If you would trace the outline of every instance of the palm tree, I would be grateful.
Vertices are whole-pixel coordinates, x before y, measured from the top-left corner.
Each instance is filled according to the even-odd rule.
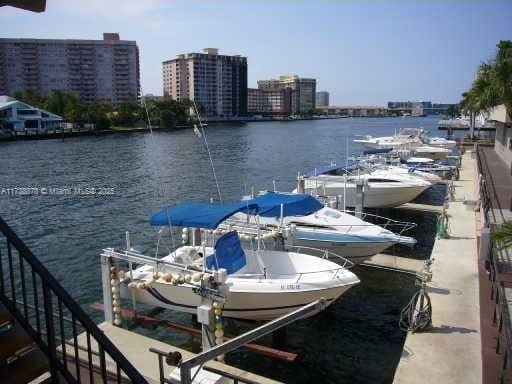
[[[488,110],[500,104],[505,104],[509,115],[512,113],[512,41],[501,41],[498,45],[498,51],[494,59],[481,64],[478,70],[476,78],[468,92],[463,93],[463,98],[461,102],[462,111],[476,113]]]
[[[512,41],[501,41],[498,45],[498,52],[494,68],[496,85],[497,92],[502,102],[506,107],[509,117],[512,118]]]
[[[500,246],[501,249],[506,249],[504,248],[512,247],[512,221],[508,221],[503,224],[500,227],[497,231],[493,233],[493,239],[497,241]]]

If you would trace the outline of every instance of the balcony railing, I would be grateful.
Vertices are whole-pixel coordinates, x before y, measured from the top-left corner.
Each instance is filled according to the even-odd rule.
[[[52,383],[98,383],[115,382],[148,383],[145,379],[101,331],[83,310],[18,237],[10,227],[0,217],[0,300],[13,316],[22,326],[43,353],[47,356]]]
[[[509,302],[512,292],[510,283],[512,275],[512,251],[501,247],[498,243],[492,240],[492,233],[499,228],[499,223],[505,222],[505,217],[499,203],[491,172],[481,148],[477,147],[477,161],[480,178],[480,200],[486,227],[491,230],[491,239],[487,250],[481,250],[481,252],[487,254],[486,267],[489,273],[489,281],[491,285],[490,299],[493,303],[492,323],[496,328],[497,332],[495,350],[501,363],[499,375],[499,383],[508,383],[512,381],[512,324],[510,314]]]

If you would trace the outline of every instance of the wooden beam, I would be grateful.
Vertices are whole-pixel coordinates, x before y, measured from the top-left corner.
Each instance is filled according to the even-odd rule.
[[[129,319],[151,325],[160,325],[170,329],[174,329],[186,332],[196,336],[201,337],[201,330],[182,324],[177,323],[164,319],[139,314],[130,309],[123,308],[120,315],[124,318]],[[289,352],[253,343],[248,343],[243,347],[255,353],[266,356],[290,362],[294,362],[297,357],[297,353]],[[92,309],[103,311],[103,304],[99,302],[94,302],[90,305]],[[225,336],[225,339],[230,339],[230,337]]]

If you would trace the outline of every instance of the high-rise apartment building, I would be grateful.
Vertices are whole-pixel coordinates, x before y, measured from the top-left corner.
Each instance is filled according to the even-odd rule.
[[[23,39],[0,38],[0,94],[12,95],[16,92],[28,89],[35,89],[48,96],[53,90],[77,93],[83,101],[97,101],[104,100],[117,104],[138,99],[140,91],[139,51],[135,41],[120,40],[118,33],[104,33],[103,40]]]
[[[308,113],[314,109],[316,104],[316,79],[302,78],[296,75],[289,75],[287,76],[282,76],[278,79],[262,80],[258,80],[258,88],[261,89],[277,90],[284,89],[291,89],[291,114],[304,114]]]
[[[207,116],[218,116],[223,117],[242,116],[247,114],[247,58],[239,55],[218,55],[218,49],[212,48],[205,48],[203,53],[196,53],[180,54],[175,59],[163,61],[163,88],[164,96],[177,100],[193,100],[199,103],[203,108],[203,113]]]
[[[325,107],[329,106],[329,92],[323,91],[318,91],[320,92],[316,92],[316,107]]]

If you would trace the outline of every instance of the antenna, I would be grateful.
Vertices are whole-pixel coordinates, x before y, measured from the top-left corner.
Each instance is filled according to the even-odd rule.
[[[194,126],[194,130],[198,136],[203,138],[204,144],[208,154],[211,167],[212,171],[215,181],[219,199],[220,202],[222,202],[222,199],[219,185],[214,166],[213,161],[206,137],[205,131],[198,110],[198,109],[194,99],[192,101],[197,118],[199,123],[200,129],[201,130],[197,129],[197,126]],[[200,132],[198,135],[198,131]]]
[[[142,96],[142,100],[146,115],[149,131],[150,129],[150,136],[152,145],[156,150],[156,144],[154,138],[150,117],[146,102],[146,97]],[[171,219],[168,212],[166,207],[166,213],[168,221],[171,240],[171,244],[172,248],[175,248],[175,242],[171,223]],[[164,196],[165,189],[162,182],[161,175],[159,171],[159,167],[155,164],[155,167],[157,171],[159,186],[161,189],[162,196]],[[160,241],[160,231],[159,233],[159,238],[157,244],[157,253],[158,251],[158,245]],[[142,94],[142,89],[140,93]],[[155,257],[158,255],[156,253]]]

